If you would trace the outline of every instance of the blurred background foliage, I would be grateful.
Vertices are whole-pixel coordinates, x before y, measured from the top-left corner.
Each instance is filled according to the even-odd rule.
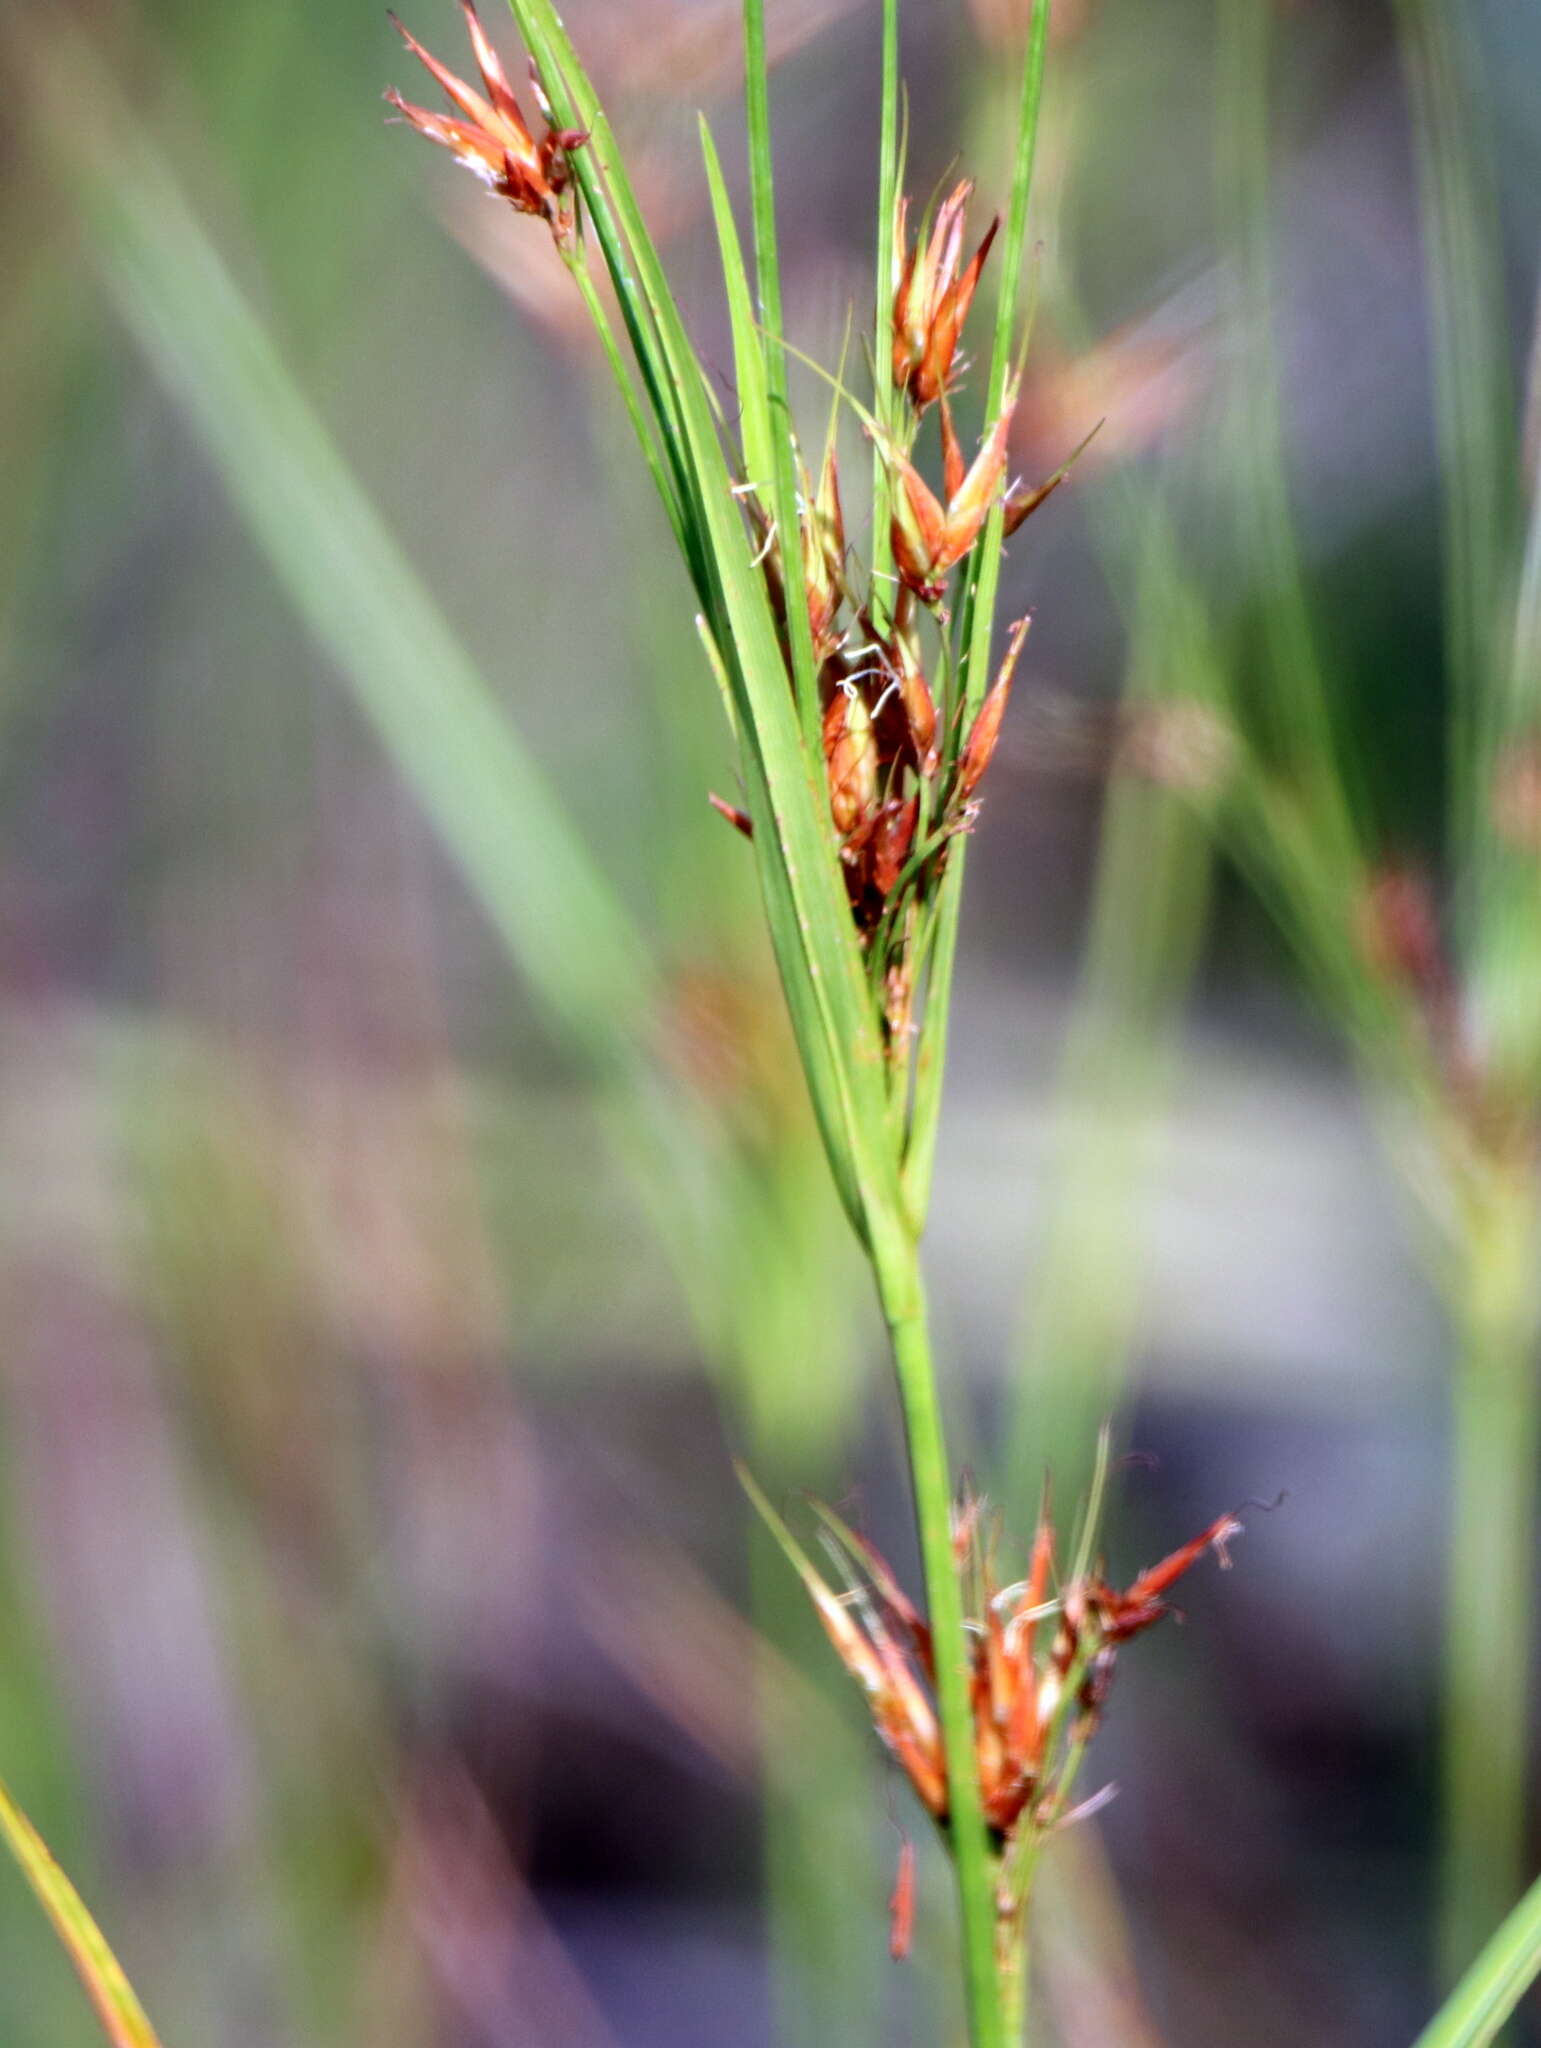
[[[892,1404],[785,1044],[743,850],[704,803],[729,759],[678,573],[549,247],[381,119],[380,87],[416,84],[381,9],[15,3],[0,31],[0,449],[0,1290],[3,1294],[0,1767],[79,1880],[170,2044],[919,2043],[945,2038],[932,1972],[887,1963],[883,1907],[905,1810],[788,1579],[747,1526],[728,1460],[845,1501],[907,1566]],[[1245,1494],[1290,1498],[1126,1665],[1093,1770],[1121,1796],[1050,1858],[1040,1937],[1044,2022],[1061,2043],[1396,2043],[1414,2033],[1434,1986],[1436,1735],[1450,1352],[1412,1175],[1389,1166],[1325,967],[1248,832],[1209,833],[1222,703],[1287,756],[1308,715],[1257,680],[1294,629],[1244,532],[1258,504],[1289,498],[1341,781],[1373,871],[1450,874],[1450,624],[1415,150],[1397,16],[1360,0],[1276,6],[1261,100],[1210,0],[1058,0],[1036,218],[1040,305],[1017,462],[1045,474],[1103,417],[1079,470],[1012,548],[1005,608],[1037,619],[973,852],[930,1265],[964,1441],[1025,1547],[1044,1466],[1073,1494],[1098,1416],[1120,1415],[1110,1557],[1133,1569]],[[857,0],[776,0],[780,196],[795,331],[831,357],[851,301],[866,316],[877,96],[875,10]],[[570,0],[709,356],[729,360],[691,120],[702,103],[734,149],[738,11],[725,0]],[[1478,325],[1523,390],[1541,216],[1541,16],[1493,1],[1465,12],[1407,3],[1402,31],[1433,11],[1473,81],[1467,116],[1507,312]],[[915,191],[960,162],[996,205],[1014,0],[912,1],[903,30]],[[0,2035],[19,2046],[85,2038],[79,1994],[15,1886],[0,1917]],[[923,1857],[922,1951],[947,1940],[944,1886]],[[1277,442],[1246,382],[1272,348],[1280,398]],[[459,31],[447,6],[408,25],[448,55]],[[1243,189],[1270,107],[1272,183]]]

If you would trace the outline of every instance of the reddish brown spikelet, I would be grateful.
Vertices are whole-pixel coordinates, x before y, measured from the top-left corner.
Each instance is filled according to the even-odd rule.
[[[836,455],[832,443],[825,456],[817,494],[813,493],[804,472],[804,497],[807,508],[802,518],[804,571],[810,629],[817,658],[822,661],[834,653],[840,641],[834,625],[845,596],[845,561],[847,546]]]
[[[713,808],[748,839],[752,839],[754,830],[753,821],[746,812],[728,802],[713,792],[708,792],[708,799]]]
[[[412,127],[442,146],[519,211],[545,218],[559,242],[566,239],[572,224],[561,197],[569,182],[567,154],[587,140],[584,133],[550,126],[537,143],[470,0],[460,0],[487,98],[432,56],[395,17],[390,17],[410,51],[419,59],[457,111],[455,118],[434,114],[406,100],[394,87],[387,90],[386,99]]]
[[[900,693],[918,765],[922,773],[928,775],[935,771],[936,760],[935,741],[937,725],[937,712],[934,698],[919,664],[911,658],[907,649],[901,646],[899,679]]]
[[[873,808],[877,794],[878,759],[870,712],[860,694],[838,686],[832,695],[823,719],[823,740],[832,813],[837,829],[842,835],[851,833]]]
[[[972,798],[987,769],[995,751],[1019,655],[1031,624],[1031,613],[1017,623],[1002,667],[976,718],[965,749],[959,772],[958,801],[965,804]]]
[[[891,523],[891,543],[897,570],[904,584],[926,602],[935,603],[945,590],[945,572],[941,563],[946,535],[946,511],[907,458],[895,455],[894,465],[898,472],[900,488],[894,493]]]
[[[880,1551],[866,1538],[854,1530],[824,1504],[814,1502],[815,1511],[842,1551],[867,1579],[889,1625],[896,1628],[916,1650],[923,1670],[930,1676],[933,1669],[930,1628],[897,1581]]]
[[[954,1511],[952,1550],[965,1616],[963,1642],[952,1649],[965,1659],[973,1727],[973,1762],[982,1809],[1005,1872],[1015,1843],[1064,1825],[1099,1802],[1066,1810],[1075,1751],[1094,1731],[1107,1698],[1120,1643],[1163,1616],[1168,1588],[1210,1547],[1220,1552],[1240,1525],[1235,1515],[1222,1515],[1191,1542],[1139,1575],[1125,1592],[1114,1591],[1100,1574],[1082,1575],[1053,1594],[1055,1540],[1045,1491],[1026,1580],[1008,1595],[998,1594],[994,1557],[998,1523],[970,1488]],[[921,1802],[945,1830],[950,1810],[947,1770],[934,1698],[937,1667],[929,1633],[880,1555],[826,1506],[813,1504],[847,1587],[842,1597],[826,1586],[745,1474],[743,1480],[803,1579],[842,1661],[864,1687],[875,1731],[904,1770]],[[914,1907],[914,1877],[906,1844],[890,1904],[892,1953],[908,1950]],[[1046,1644],[1037,1622],[1048,1612],[1058,1617]]]
[[[946,547],[947,567],[958,560],[973,544],[997,496],[1006,463],[1009,431],[1017,397],[1013,387],[972,465],[960,484],[948,494]]]
[[[945,395],[952,377],[958,345],[984,263],[999,227],[999,217],[993,218],[974,256],[966,270],[947,285],[933,317],[923,358],[912,380],[910,391],[919,410]]]
[[[1016,1660],[1020,1674],[1008,1731],[1008,1748],[1020,1773],[1035,1774],[1039,1766],[1042,1732],[1034,1667],[1034,1652],[1037,1627],[1036,1612],[1045,1602],[1053,1560],[1054,1532],[1046,1510],[1041,1515],[1034,1543],[1028,1581],[1016,1620]]]
[[[1142,1573],[1121,1594],[1099,1584],[1091,1595],[1100,1611],[1103,1633],[1109,1642],[1122,1642],[1158,1620],[1169,1610],[1163,1596],[1208,1551],[1214,1549],[1223,1568],[1228,1568],[1227,1542],[1242,1531],[1242,1525],[1235,1513],[1223,1514],[1197,1536]]]
[[[912,1944],[915,1902],[916,1869],[914,1844],[906,1837],[901,1843],[893,1890],[889,1900],[890,1933],[889,1948],[891,1958],[896,1962],[907,1958]]]
[[[912,847],[918,814],[918,800],[911,797],[906,799],[894,798],[883,804],[879,814],[872,844],[872,872],[875,886],[885,898],[895,887]]]
[[[894,493],[891,536],[896,566],[903,582],[924,602],[935,603],[943,593],[946,575],[973,546],[996,499],[1006,464],[1008,434],[1017,397],[1014,386],[970,467],[961,477],[961,450],[946,457],[948,499],[944,507],[908,458],[896,448],[889,450],[889,460],[900,486]]]
[[[1425,1002],[1444,994],[1450,977],[1433,893],[1424,877],[1404,866],[1388,865],[1373,876],[1364,894],[1361,916],[1362,944],[1374,967],[1388,978],[1406,984]]]
[[[1004,501],[1004,533],[1008,537],[1014,534],[1020,527],[1067,479],[1069,472],[1065,468],[1036,486],[1014,485]]]
[[[944,489],[950,501],[962,490],[966,472],[966,464],[953,421],[951,407],[944,396],[941,411],[941,433]]]
[[[907,237],[908,201],[902,199],[895,214],[892,374],[896,388],[906,392],[920,412],[945,394],[952,379],[959,340],[984,264],[1000,222],[993,220],[969,265],[960,273],[964,215],[973,190],[972,180],[961,180],[940,206],[929,234],[910,251]]]

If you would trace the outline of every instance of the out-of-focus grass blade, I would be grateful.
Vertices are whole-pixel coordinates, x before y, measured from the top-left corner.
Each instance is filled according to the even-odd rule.
[[[1232,369],[1224,444],[1228,520],[1238,537],[1238,565],[1261,614],[1261,648],[1268,680],[1260,740],[1267,758],[1301,788],[1323,856],[1336,855],[1350,887],[1360,861],[1354,818],[1354,763],[1339,746],[1290,503],[1274,312],[1277,297],[1272,266],[1272,171],[1270,77],[1273,11],[1254,0],[1222,0],[1217,23],[1216,205],[1225,248],[1222,270]]]
[[[91,249],[116,307],[197,430],[292,599],[361,701],[401,772],[445,838],[496,927],[562,1025],[604,1069],[636,1068],[642,1057],[629,1021],[646,1017],[653,994],[649,952],[491,693],[288,374],[274,346],[86,38],[55,13],[43,29],[9,25],[0,45],[23,73],[44,155],[78,201],[91,232]],[[86,137],[77,123],[81,91],[96,109]]]
[[[1459,850],[1481,849],[1488,840],[1487,775],[1503,723],[1502,625],[1518,480],[1517,443],[1495,188],[1486,140],[1491,124],[1471,78],[1472,30],[1467,10],[1449,0],[1397,0],[1395,12],[1409,92],[1423,223],[1439,449],[1444,495],[1446,638],[1450,685],[1452,816]]]
[[[282,359],[87,38],[56,14],[42,27],[13,16],[0,20],[0,55],[20,73],[44,160],[75,198],[89,229],[91,252],[118,311],[195,429],[291,601],[330,655],[559,1034],[608,1086],[600,1108],[627,1168],[639,1176],[674,1269],[698,1315],[704,1307],[692,1246],[698,1227],[704,1124],[660,1068],[652,1035],[663,1006],[649,949],[513,727],[285,368]],[[85,90],[94,108],[89,137],[78,133],[78,94]]]
[[[116,2048],[160,2048],[159,2039],[114,1954],[75,1889],[24,1812],[0,1782],[0,1832],[69,1955],[94,2008],[106,2038]]]
[[[1541,1971],[1541,1883],[1538,1879],[1510,1913],[1427,2028],[1420,2035],[1413,2048],[1487,2048]]]
[[[1010,1397],[1007,1496],[1027,1499],[1047,1467],[1074,1492],[1100,1420],[1117,1408],[1134,1341],[1143,1276],[1141,1216],[1169,1089],[1179,1029],[1207,919],[1212,863],[1207,826],[1181,794],[1130,778],[1114,781],[1104,813],[1089,947],[1063,1071],[1054,1183]],[[1178,609],[1158,587],[1141,608],[1131,653],[1131,680],[1126,702],[1150,716],[1176,677],[1194,674],[1181,660],[1192,639],[1165,616]]]

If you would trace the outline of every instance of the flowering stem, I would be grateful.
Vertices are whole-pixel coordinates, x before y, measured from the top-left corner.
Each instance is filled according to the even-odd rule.
[[[902,1411],[927,1602],[935,1650],[937,1699],[947,1771],[951,1843],[959,1895],[966,2003],[972,2048],[1004,2048],[1007,2041],[996,1955],[996,1860],[988,1839],[980,1805],[961,1598],[953,1549],[952,1491],[918,1256],[912,1239],[897,1248],[877,1250],[873,1266],[889,1334]]]

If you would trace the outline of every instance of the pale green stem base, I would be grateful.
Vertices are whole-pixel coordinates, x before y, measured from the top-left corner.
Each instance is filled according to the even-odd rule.
[[[1443,1987],[1453,1984],[1519,1897],[1524,1880],[1537,1458],[1541,1442],[1541,1391],[1537,1384],[1537,1259],[1534,1197],[1526,1186],[1488,1204],[1469,1236],[1463,1291],[1456,1303],[1459,1350],[1455,1378],[1442,1713],[1442,1851],[1439,1962]]]
[[[1000,1967],[1005,2038],[1010,2048],[1021,2048],[1026,2041],[1029,2010],[1030,1972],[1026,1901],[1011,1932],[1008,1945],[1001,1957]]]

